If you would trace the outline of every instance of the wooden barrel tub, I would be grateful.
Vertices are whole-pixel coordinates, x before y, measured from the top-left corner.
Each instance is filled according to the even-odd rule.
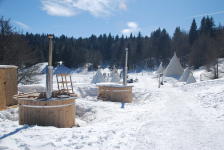
[[[98,99],[100,99],[104,101],[120,102],[127,103],[131,103],[133,99],[132,92],[132,87],[134,86],[126,86],[119,84],[100,84],[96,85],[98,86]]]
[[[26,124],[30,125],[49,126],[53,126],[61,128],[69,128],[74,126],[75,124],[75,101],[74,97],[68,97],[66,98],[53,98],[50,100],[41,100],[29,98],[18,98],[19,110],[19,124],[22,125]]]

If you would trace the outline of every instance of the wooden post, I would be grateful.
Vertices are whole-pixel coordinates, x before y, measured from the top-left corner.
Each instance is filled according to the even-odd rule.
[[[159,89],[160,87],[160,74],[159,74],[158,87]]]
[[[163,85],[163,73],[161,73],[161,77],[162,81],[161,79],[161,85]]]
[[[161,84],[162,82],[163,84],[163,74],[159,74],[159,79],[158,88],[160,88]],[[161,79],[162,77],[162,81]]]
[[[9,106],[18,104],[17,103],[17,101],[13,99],[13,95],[17,94],[17,66],[5,65],[0,65],[0,109]]]
[[[73,87],[72,78],[70,74],[70,80],[72,89],[72,93],[74,93]]]

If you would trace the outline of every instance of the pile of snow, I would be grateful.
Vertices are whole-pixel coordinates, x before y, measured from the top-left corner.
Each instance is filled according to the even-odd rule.
[[[63,65],[59,65],[55,68],[54,69],[54,74],[72,74],[73,70],[71,70],[71,69],[67,67],[62,64]]]
[[[217,119],[222,119],[223,121],[224,115],[224,91],[223,87],[224,83],[224,79],[217,79],[215,80],[210,80],[198,82],[194,84],[189,84],[182,86],[182,88],[185,92],[190,93],[195,96],[196,96],[200,103],[206,108],[211,108],[215,110],[214,114],[212,115],[217,116]]]
[[[74,71],[71,69],[62,64],[60,65],[56,66],[58,67],[53,68],[53,73],[56,74],[72,74]],[[46,66],[42,69],[41,74],[46,74],[47,72],[48,67],[46,63]]]
[[[41,92],[45,92],[46,90],[45,86],[44,86],[41,84],[34,84],[30,85],[19,85],[18,87],[18,91],[22,93],[28,93]]]
[[[42,71],[47,67],[48,63],[46,62],[42,62],[44,63],[39,63],[32,66],[30,69],[34,68],[36,71],[34,71],[38,74],[43,74]]]
[[[98,68],[98,70],[94,76],[91,83],[97,84],[95,83],[105,82],[105,78],[102,73],[100,68],[99,70]]]
[[[179,78],[182,74],[184,70],[183,69],[180,63],[179,57],[178,59],[175,52],[174,55],[170,61],[167,67],[164,72],[164,76],[170,77],[174,77]]]
[[[75,92],[78,96],[82,98],[91,97],[97,97],[97,88],[95,84],[94,85],[92,84],[85,84],[81,85],[83,84],[80,84],[76,85],[73,87],[75,91]]]
[[[3,110],[5,111],[0,111],[0,122],[7,121],[7,120],[14,121],[18,121],[18,108],[10,108],[12,109]]]

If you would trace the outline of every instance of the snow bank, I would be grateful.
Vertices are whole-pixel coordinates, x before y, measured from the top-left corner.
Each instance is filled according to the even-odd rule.
[[[0,122],[6,121],[7,120],[14,121],[18,121],[18,108],[10,108],[12,109],[3,110],[5,111],[0,111]]]
[[[75,86],[74,85],[74,90],[76,94],[78,94],[79,97],[84,98],[88,97],[88,96],[92,97],[96,97],[98,93],[97,94],[97,89],[96,85],[90,84],[79,84]]]
[[[219,121],[219,119],[223,120],[224,116],[224,92],[223,87],[224,83],[224,79],[218,79],[214,80],[211,80],[199,82],[182,86],[182,90],[183,90],[186,92],[191,94],[192,95],[196,96],[201,105],[206,108],[211,108],[213,112],[212,112],[215,118],[216,116]]]

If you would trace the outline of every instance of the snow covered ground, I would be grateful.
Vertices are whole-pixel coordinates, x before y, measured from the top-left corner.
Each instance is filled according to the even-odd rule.
[[[95,72],[90,72],[86,74],[73,74],[73,78],[75,90],[79,97],[76,101],[77,115],[76,121],[81,127],[65,128],[46,127],[34,126],[24,126],[18,125],[18,109],[14,108],[0,112],[0,150],[40,150],[72,150],[76,149],[85,150],[220,150],[224,149],[224,79],[212,80],[199,82],[199,78],[196,74],[197,83],[185,85],[182,83],[178,83],[175,79],[169,78],[164,79],[165,83],[159,90],[158,85],[158,81],[155,75],[149,72],[139,73],[133,73],[128,76],[134,79],[138,78],[138,82],[131,84],[135,86],[133,90],[134,101],[130,104],[125,104],[125,108],[121,110],[121,103],[105,102],[97,99],[97,87],[93,84],[89,84]],[[35,92],[35,88],[45,90],[39,87],[44,85],[45,79],[44,75],[37,77],[42,81],[37,85],[32,85]],[[19,87],[25,91],[27,87]],[[53,88],[57,88],[56,83]]]

